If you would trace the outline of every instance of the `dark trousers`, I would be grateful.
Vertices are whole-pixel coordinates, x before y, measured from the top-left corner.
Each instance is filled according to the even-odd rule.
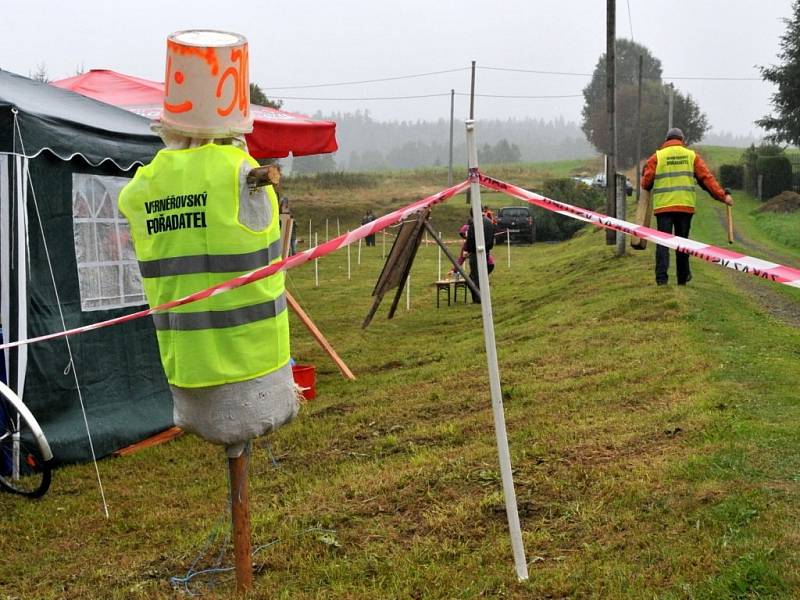
[[[688,238],[693,214],[681,212],[656,213],[657,227],[659,231],[683,237]],[[668,282],[669,248],[657,244],[656,249],[655,278],[657,282]],[[679,285],[686,283],[691,274],[689,264],[689,254],[675,251],[676,259],[677,281]]]
[[[368,235],[365,237],[366,245],[367,246],[375,246],[375,236],[373,233],[372,235]]]
[[[469,276],[470,280],[474,283],[476,288],[480,289],[477,258],[477,253],[471,253],[469,256],[469,263],[470,269]],[[478,295],[470,288],[473,303],[480,303],[480,296]],[[487,255],[487,272],[490,273],[494,270],[494,265],[488,263],[488,252]]]

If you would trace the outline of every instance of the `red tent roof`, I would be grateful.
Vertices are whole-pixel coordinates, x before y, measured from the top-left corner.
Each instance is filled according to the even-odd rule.
[[[301,115],[252,104],[250,109],[254,119],[254,131],[246,136],[250,154],[257,158],[275,158],[286,157],[290,152],[296,156],[335,152],[338,148],[335,136],[336,122],[313,120]],[[160,118],[164,95],[163,84],[109,70],[96,69],[74,77],[51,82],[55,86],[73,91],[85,96],[126,109],[151,119]]]

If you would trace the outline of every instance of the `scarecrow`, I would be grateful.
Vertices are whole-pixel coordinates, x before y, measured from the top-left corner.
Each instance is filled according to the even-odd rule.
[[[218,31],[195,30],[177,32],[168,37],[163,114],[154,127],[166,145],[147,166],[141,167],[119,196],[119,208],[128,221],[148,303],[153,307],[207,288],[281,259],[278,201],[273,186],[254,187],[247,177],[260,165],[248,154],[244,135],[252,130],[249,96],[248,45],[243,35]],[[260,280],[192,303],[153,315],[162,364],[173,394],[175,424],[225,448],[231,468],[231,489],[241,496],[242,477],[246,486],[246,464],[232,462],[241,460],[249,440],[276,429],[297,416],[298,398],[290,364],[289,330],[283,271]],[[247,557],[249,565],[249,526],[247,522]],[[240,481],[234,488],[236,464]],[[234,502],[234,531],[236,535],[236,506]]]

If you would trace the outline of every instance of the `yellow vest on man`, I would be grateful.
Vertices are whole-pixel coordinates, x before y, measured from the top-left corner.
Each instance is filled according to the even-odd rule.
[[[696,193],[694,173],[695,152],[681,145],[673,145],[657,150],[657,164],[652,192],[654,212],[676,206],[689,207],[693,209],[696,205]]]
[[[240,167],[243,161],[255,167],[258,163],[245,152],[234,147],[209,144],[185,150],[161,150],[150,164],[139,169],[133,179],[119,194],[119,209],[128,220],[148,302],[154,306],[188,295],[279,260],[281,256],[277,198],[271,185],[267,189],[271,219],[264,230],[254,231],[238,220]],[[289,331],[284,288],[284,274],[280,272],[259,281],[183,306],[153,315],[163,367],[171,384],[186,388],[204,387],[248,380],[265,375],[282,367],[289,361]]]

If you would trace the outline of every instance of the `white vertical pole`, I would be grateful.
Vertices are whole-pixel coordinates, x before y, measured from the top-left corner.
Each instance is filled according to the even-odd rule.
[[[441,260],[442,252],[441,248],[437,243],[438,253],[438,272],[437,281],[440,281],[442,279],[441,268]],[[439,232],[439,237],[441,241],[441,236],[441,232]]]
[[[382,236],[383,234],[382,243],[382,259],[385,258],[386,252],[386,231],[382,229]]]
[[[362,239],[359,239],[358,244],[357,263],[359,266],[361,263],[361,253],[362,243]]]
[[[347,246],[347,266],[348,280],[352,279],[351,278],[351,246],[349,243]],[[349,230],[348,233],[349,235]]]
[[[312,221],[310,218],[309,223],[309,233],[308,237],[307,248],[311,248],[312,234]]]
[[[337,237],[339,237],[341,235],[340,230],[340,220],[338,216],[337,219]]]
[[[507,242],[507,250],[508,264],[509,270],[511,267],[511,256],[510,237],[510,233],[508,229],[506,230]]]
[[[410,293],[411,283],[411,273],[409,272],[406,282],[406,307],[407,311],[410,310],[410,299],[411,291]]]
[[[514,486],[504,413],[492,313],[490,290],[486,257],[486,244],[482,223],[480,192],[480,186],[477,180],[473,179],[470,184],[471,209],[475,234],[482,316],[496,438],[507,517],[510,533],[517,576],[520,581],[529,579]],[[475,140],[474,122],[471,118],[466,123],[469,166],[470,171],[478,168],[477,152]]]
[[[318,267],[319,259],[315,257],[315,287],[319,287],[319,271]],[[315,240],[314,241],[316,247],[318,244],[318,234],[315,232],[314,236]]]
[[[330,219],[326,218],[325,235],[325,241],[327,242],[329,239],[329,220]]]

